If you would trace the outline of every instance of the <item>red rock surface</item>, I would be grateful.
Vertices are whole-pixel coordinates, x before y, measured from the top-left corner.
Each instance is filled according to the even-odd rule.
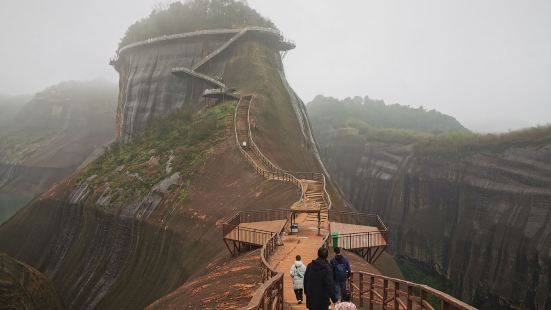
[[[261,274],[259,271],[260,251],[256,250],[238,257],[218,263],[208,267],[208,273],[189,281],[171,293],[151,304],[147,309],[235,309],[244,306],[248,304],[254,292],[259,286],[261,282]]]

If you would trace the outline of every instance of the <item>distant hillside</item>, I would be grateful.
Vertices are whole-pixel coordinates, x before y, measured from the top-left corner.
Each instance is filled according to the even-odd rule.
[[[95,152],[100,151],[105,144],[113,139],[115,131],[114,125],[117,90],[115,85],[101,80],[86,82],[69,81],[58,84],[38,93],[27,104],[13,105],[17,109],[10,109],[13,113],[4,116],[0,133],[0,224],[38,193],[45,190],[55,182],[69,175]]]
[[[551,201],[551,126],[531,128],[503,134],[479,134],[467,131],[453,118],[434,111],[427,111],[360,98],[339,100],[318,96],[308,107],[321,155],[334,180],[340,185],[345,195],[359,211],[380,214],[392,233],[390,253],[396,255],[406,277],[412,281],[425,283],[444,289],[481,309],[544,309],[550,306],[548,294],[551,284],[551,214],[549,206]]]
[[[258,26],[270,28],[276,28],[274,24],[269,20],[263,17],[253,9],[247,6],[244,2],[232,0],[194,0],[184,4],[180,2],[174,2],[167,7],[155,10],[147,17],[136,22],[129,27],[125,35],[121,40],[119,47],[135,42],[158,36],[189,32],[206,29],[229,28],[241,28],[247,26]]]
[[[33,97],[30,95],[24,95],[12,96],[0,94],[0,133],[7,128],[10,122],[17,113],[23,106],[23,105],[29,101]]]
[[[359,97],[350,98],[350,97],[340,100],[335,98],[318,95],[307,105],[309,114],[316,131],[323,131],[327,129],[335,129],[349,127],[362,128],[366,130],[370,128],[376,129],[389,128],[405,130],[409,130],[417,132],[429,132],[431,133],[456,131],[463,132],[469,131],[464,127],[454,118],[434,110],[427,111],[422,107],[417,108],[396,104],[388,105],[382,100],[378,100],[372,99],[367,96],[363,98]]]

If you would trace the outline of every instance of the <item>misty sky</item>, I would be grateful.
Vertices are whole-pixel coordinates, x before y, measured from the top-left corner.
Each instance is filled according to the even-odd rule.
[[[288,79],[306,103],[319,93],[340,98],[357,95],[381,98],[387,102],[431,108],[453,115],[469,128],[480,131],[501,131],[534,125],[551,123],[551,0],[464,0],[446,1],[438,0],[394,1],[248,0],[251,6],[274,21],[285,34],[296,41],[298,47],[289,53],[284,60]],[[118,77],[108,63],[127,27],[137,19],[147,16],[158,0],[47,0],[0,0],[0,93],[15,94],[32,93],[63,80],[86,80],[102,76],[116,82]]]

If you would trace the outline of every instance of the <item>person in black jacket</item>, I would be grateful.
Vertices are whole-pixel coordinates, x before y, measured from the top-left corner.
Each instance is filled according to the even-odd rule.
[[[334,295],[334,285],[332,271],[327,259],[328,255],[328,251],[325,247],[318,249],[318,258],[309,263],[306,270],[304,278],[304,289],[307,300],[306,303],[308,309],[313,310],[327,310],[330,304],[330,300],[336,302],[337,300]]]

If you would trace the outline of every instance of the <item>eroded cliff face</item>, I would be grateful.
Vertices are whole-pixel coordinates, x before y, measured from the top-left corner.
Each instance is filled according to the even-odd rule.
[[[184,108],[195,111],[202,106],[204,102],[201,98],[204,89],[218,87],[213,84],[200,79],[179,76],[172,73],[172,69],[179,67],[191,68],[202,59],[231,38],[232,34],[224,34],[205,37],[194,37],[178,40],[168,40],[160,44],[138,47],[126,51],[120,55],[116,68],[120,75],[119,84],[119,100],[117,112],[117,137],[122,142],[129,142],[133,134],[141,131],[149,120],[170,114],[179,109]],[[213,77],[222,77],[227,59],[222,56],[214,59],[201,71]]]
[[[418,152],[415,146],[364,141],[360,136],[341,131],[319,134],[322,155],[331,173],[356,208],[361,211],[380,214],[389,227],[392,243],[391,252],[426,265],[452,282],[455,295],[480,308],[515,307],[547,310],[551,305],[551,144],[550,135],[531,141],[518,141],[500,149],[462,154],[449,154]]]
[[[51,282],[41,273],[35,269],[10,257],[4,253],[0,253],[0,304],[3,309],[39,309],[58,310],[63,309],[59,296]]]
[[[66,82],[53,86],[38,94],[31,100],[20,108],[17,113],[3,123],[3,128],[0,132],[0,223],[5,220],[35,196],[72,173],[81,165],[94,158],[102,152],[107,143],[113,140],[115,135],[114,124],[116,104],[116,86],[103,80],[85,82]]]
[[[218,256],[227,256],[218,225],[221,219],[240,209],[262,209],[287,208],[301,196],[296,188],[289,184],[265,180],[256,174],[236,148],[231,114],[226,108],[231,102],[215,107],[206,107],[198,97],[208,85],[199,79],[175,76],[170,72],[171,66],[189,66],[213,49],[219,39],[211,37],[196,41],[153,45],[119,59],[121,77],[118,113],[120,140],[127,143],[115,147],[89,166],[43,194],[0,228],[0,248],[44,272],[60,289],[64,303],[71,308],[88,309],[95,308],[104,309],[142,308],[180,286],[192,275],[199,272]],[[303,132],[296,113],[304,110],[294,108],[289,90],[283,86],[282,64],[279,52],[266,42],[252,38],[245,38],[201,69],[215,76],[220,71],[226,85],[257,94],[253,113],[258,119],[258,143],[272,148],[275,152],[269,156],[278,164],[285,167],[298,167],[304,171],[321,169],[312,151],[313,143]],[[151,123],[153,119],[169,115],[182,107],[190,113],[181,115],[180,127],[170,127],[167,119]],[[188,119],[194,126],[184,126]],[[151,130],[143,130],[149,123]],[[179,116],[173,113],[172,121]]]

